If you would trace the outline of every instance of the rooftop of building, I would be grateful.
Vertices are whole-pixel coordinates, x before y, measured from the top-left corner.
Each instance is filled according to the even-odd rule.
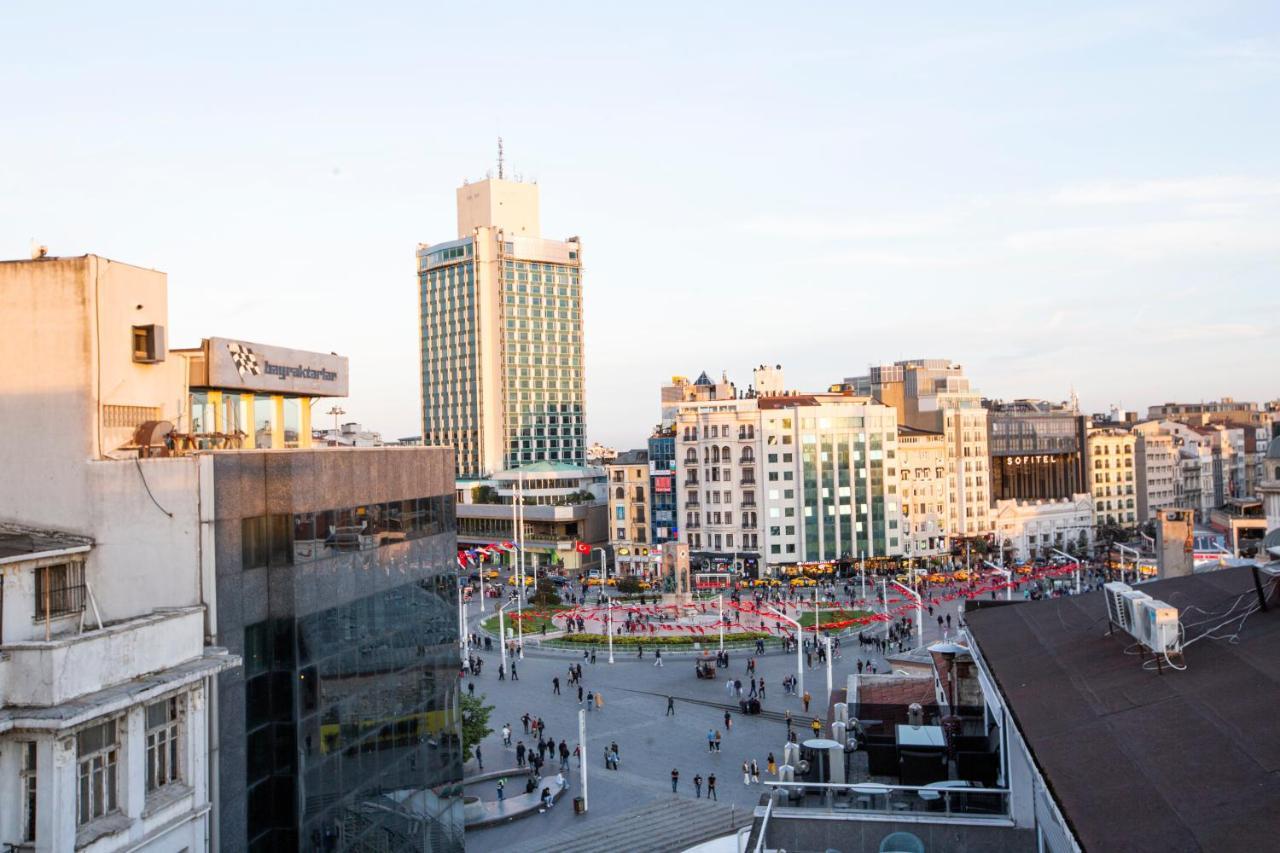
[[[552,461],[539,461],[508,470],[495,473],[491,479],[500,480],[518,480],[522,474],[527,477],[533,475],[552,475],[586,477],[601,476],[600,468],[579,466],[568,463]]]
[[[649,460],[649,455],[647,449],[633,449],[619,452],[616,456],[606,464],[611,465],[634,465],[647,464]]]
[[[94,541],[89,537],[58,531],[37,528],[6,522],[0,522],[0,563],[39,558],[43,555],[89,550]]]
[[[1250,569],[1241,567],[1142,584],[1142,591],[1179,609],[1186,632],[1185,671],[1149,671],[1139,656],[1124,654],[1130,638],[1106,635],[1106,605],[1101,593],[974,610],[965,614],[969,630],[1049,787],[1082,847],[1087,850],[1259,850],[1273,847],[1280,830],[1280,738],[1276,738],[1275,708],[1280,706],[1280,606],[1259,613]]]

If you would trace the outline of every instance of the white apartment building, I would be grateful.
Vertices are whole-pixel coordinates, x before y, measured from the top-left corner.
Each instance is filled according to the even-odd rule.
[[[760,449],[759,416],[755,399],[733,397],[724,399],[697,399],[679,404],[674,425],[676,437],[677,522],[680,541],[689,546],[692,568],[755,572],[759,567],[761,552],[758,465]]]
[[[1093,500],[1095,525],[1113,525],[1126,528],[1134,527],[1138,523],[1135,449],[1136,439],[1132,433],[1119,428],[1098,428],[1089,430],[1087,467]]]
[[[1159,510],[1172,508],[1178,505],[1180,470],[1180,459],[1172,435],[1154,430],[1143,430],[1144,424],[1139,424],[1134,429],[1136,440],[1135,448],[1137,469],[1136,480],[1138,491],[1138,510],[1137,519],[1140,523],[1155,519]]]
[[[1085,551],[1093,542],[1094,504],[1091,494],[1079,492],[1068,499],[1048,500],[998,500],[993,510],[998,546],[1003,556],[1011,556],[1016,560],[1026,560],[1049,556],[1051,549],[1065,550],[1070,546],[1085,546]]]
[[[770,565],[903,555],[905,551],[905,536],[900,505],[897,420],[893,409],[866,398],[839,394],[792,394],[758,398],[765,475],[764,494],[766,560]]]
[[[920,559],[947,555],[947,532],[949,480],[946,448],[944,434],[898,425],[898,450],[904,556]]]
[[[201,563],[200,548],[208,507],[202,513],[200,480],[212,467],[192,459],[180,465],[126,451],[142,421],[181,418],[187,378],[186,360],[166,357],[167,284],[164,274],[91,256],[0,263],[0,317],[5,320],[0,349],[0,434],[13,438],[0,453],[0,506],[0,801],[0,841],[14,848],[40,851],[205,850],[214,832],[210,819],[217,773],[208,738],[206,711],[218,673],[239,665],[239,658],[206,645],[205,582],[212,584],[212,563]]]
[[[0,524],[0,568],[3,572],[3,616],[0,631],[0,837],[11,849],[40,851],[207,850],[210,840],[209,808],[211,799],[207,710],[212,676],[239,663],[237,658],[204,646],[203,608],[197,605],[139,611],[102,622],[93,585],[106,586],[91,540],[82,536]]]

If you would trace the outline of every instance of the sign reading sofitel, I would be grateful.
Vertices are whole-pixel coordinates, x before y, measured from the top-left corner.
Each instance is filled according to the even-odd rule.
[[[345,397],[348,393],[348,359],[337,355],[311,352],[219,338],[209,338],[206,347],[209,386],[217,388],[248,390],[269,393],[283,393],[316,396]]]

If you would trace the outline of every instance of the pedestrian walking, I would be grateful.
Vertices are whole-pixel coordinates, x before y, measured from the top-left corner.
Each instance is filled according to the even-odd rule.
[[[759,699],[763,702],[766,697],[765,684],[765,680],[762,676],[759,681]]]
[[[777,776],[777,767],[775,757],[771,751],[767,757],[767,762],[766,769],[770,776]]]
[[[580,705],[583,701],[584,689],[580,682],[577,689],[578,701]]]
[[[502,731],[503,745],[507,747],[511,747],[511,736],[512,732],[510,724],[507,723],[503,725]]]
[[[731,713],[725,710],[724,715],[724,721],[726,730],[731,732],[732,728],[732,720]]]
[[[661,654],[661,649],[657,648],[655,651],[655,660],[654,667],[662,667],[664,666]]]
[[[516,662],[513,660],[511,663],[510,672],[511,670],[511,680],[513,681],[518,680],[518,675],[517,671]]]
[[[708,753],[715,751],[715,734],[713,730],[709,728],[707,735]]]
[[[500,663],[498,670],[498,680],[505,680],[504,666]]]
[[[744,760],[742,767],[744,784],[749,786],[751,782],[750,775],[750,766],[748,762]]]
[[[710,773],[707,778],[707,793],[709,799],[714,799],[718,801],[718,797],[716,793],[716,777],[714,773]]]
[[[501,778],[497,780],[496,790],[497,788],[497,798],[500,803],[504,800],[504,790],[506,783],[506,778]]]
[[[674,768],[671,772],[671,785],[673,794],[677,792],[679,776],[679,770]]]
[[[667,704],[666,715],[675,715],[674,704],[674,700],[672,696],[667,696]]]
[[[811,727],[815,737],[820,737],[822,727],[820,722],[815,716],[811,723]]]
[[[475,756],[477,764],[479,770],[483,771],[483,763],[480,746],[477,744],[475,748]]]
[[[529,734],[529,726],[531,719],[531,715],[526,711],[521,718],[525,735]]]
[[[602,711],[604,703],[604,701],[601,693],[597,691],[595,695],[595,703],[597,711]]]
[[[522,741],[517,742],[516,751],[517,767],[521,767],[525,766],[525,762],[526,748]]]
[[[721,751],[721,735],[718,729],[715,733],[714,741],[715,749],[714,751],[718,753]]]
[[[703,779],[702,779],[701,775],[697,775],[692,779],[695,789],[695,798],[701,798],[701,787]]]
[[[558,676],[552,678],[553,690],[553,695],[561,695],[560,682]]]
[[[468,692],[470,696],[474,697],[475,688],[473,682],[468,682]]]
[[[750,763],[750,773],[752,784],[760,784],[760,778],[759,767],[756,760],[752,759]]]
[[[806,690],[802,697],[803,706],[806,713],[808,712],[811,699],[811,694]]]
[[[594,694],[592,691],[588,691],[586,695],[586,701],[587,711],[589,712],[593,710],[594,704]]]

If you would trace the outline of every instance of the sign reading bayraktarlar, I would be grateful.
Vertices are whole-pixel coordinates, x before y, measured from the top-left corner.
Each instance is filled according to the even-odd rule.
[[[295,394],[313,396],[344,397],[348,394],[348,359],[337,355],[296,350],[286,348],[211,337],[208,341],[208,374],[210,386],[225,389],[240,389],[259,392]]]

